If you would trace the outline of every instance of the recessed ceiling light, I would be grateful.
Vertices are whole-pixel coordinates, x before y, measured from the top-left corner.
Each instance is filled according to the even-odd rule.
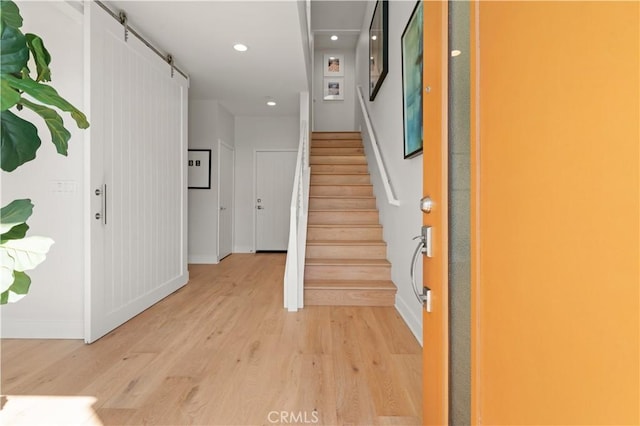
[[[451,56],[454,57],[455,57],[459,56],[462,52],[459,50],[452,50],[451,52]]]
[[[374,35],[370,38],[375,41],[376,39],[377,41],[377,35]]]
[[[330,56],[329,58],[330,60],[334,60],[337,58],[334,56]]]
[[[267,101],[267,105],[270,106],[275,106],[277,105],[275,101]]]
[[[238,43],[233,46],[233,47],[236,51],[243,52],[247,51],[248,49],[249,48],[245,45],[241,43]]]
[[[338,40],[338,36],[337,35],[333,35],[329,38],[333,41],[334,41]]]

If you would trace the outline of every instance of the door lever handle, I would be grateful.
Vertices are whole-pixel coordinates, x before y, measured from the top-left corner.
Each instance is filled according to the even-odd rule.
[[[264,209],[264,207],[262,206],[257,206],[256,208],[259,210]]]

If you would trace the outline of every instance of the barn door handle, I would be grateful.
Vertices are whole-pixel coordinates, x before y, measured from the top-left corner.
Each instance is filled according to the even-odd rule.
[[[107,185],[105,184],[100,188],[95,189],[95,196],[101,196],[101,211],[95,214],[95,219],[98,220],[102,219],[105,226],[107,223]]]
[[[417,261],[420,253],[424,253],[427,246],[425,237],[422,235],[413,238],[413,240],[419,239],[420,240],[414,252],[411,265],[410,273],[412,288],[416,297],[420,303],[424,306],[427,312],[431,312],[431,289],[423,285],[421,290],[419,290],[419,287],[416,283],[415,277]]]

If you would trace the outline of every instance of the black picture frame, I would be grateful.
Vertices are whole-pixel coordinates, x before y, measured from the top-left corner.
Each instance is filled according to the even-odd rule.
[[[419,155],[423,150],[423,107],[422,103],[423,97],[422,83],[423,69],[423,2],[419,0],[417,3],[401,36],[402,70],[403,118],[403,130],[404,158],[408,159]]]
[[[373,102],[388,72],[388,22],[389,4],[388,0],[378,0],[373,13],[369,29],[369,100]]]
[[[188,168],[188,189],[211,189],[211,149],[188,149],[187,170]]]

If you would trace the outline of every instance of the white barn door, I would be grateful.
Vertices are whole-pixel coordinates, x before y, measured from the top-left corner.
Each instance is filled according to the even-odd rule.
[[[91,124],[87,148],[89,169],[88,208],[88,263],[85,320],[85,341],[89,343],[101,337],[185,284],[188,279],[186,255],[186,141],[188,80],[176,72],[172,78],[170,66],[154,54],[131,33],[125,43],[123,27],[93,2],[85,2],[86,80],[87,111]]]

